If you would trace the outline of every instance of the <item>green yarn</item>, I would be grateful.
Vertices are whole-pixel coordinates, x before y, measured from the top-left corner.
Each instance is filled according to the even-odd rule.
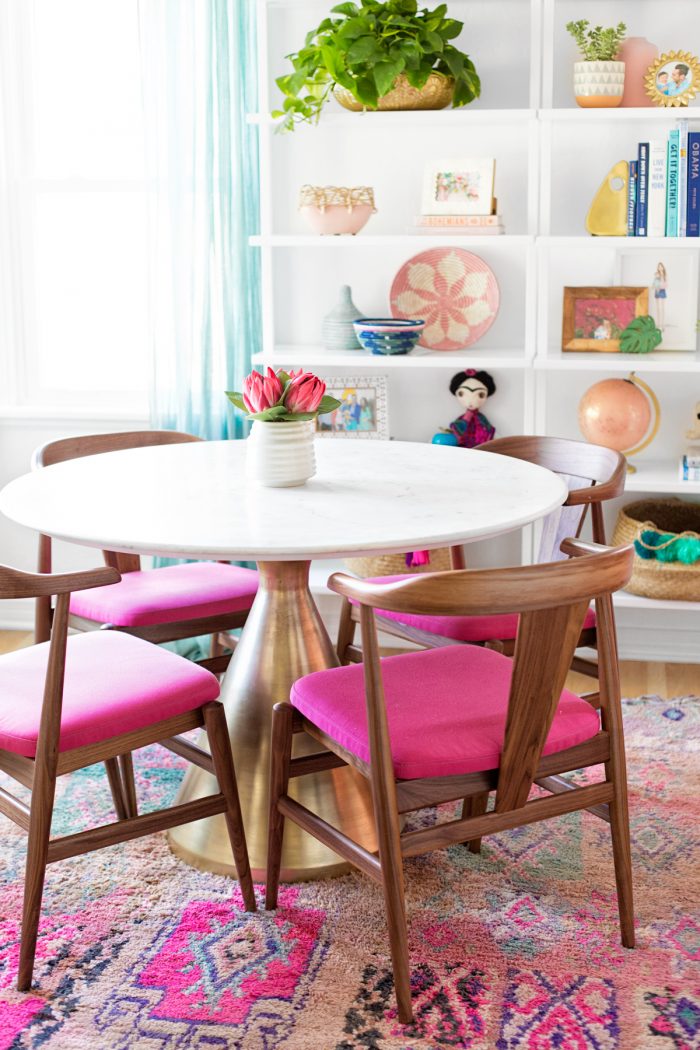
[[[651,530],[644,530],[638,539],[634,541],[634,548],[639,557],[648,560],[656,559],[660,562],[667,563],[679,562],[689,565],[693,565],[700,560],[700,539],[693,536],[683,535],[677,536],[673,533],[661,533]]]

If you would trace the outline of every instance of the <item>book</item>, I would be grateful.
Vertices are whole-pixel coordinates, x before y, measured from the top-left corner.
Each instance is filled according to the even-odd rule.
[[[502,224],[502,216],[494,214],[489,215],[421,215],[415,218],[415,225],[436,228],[455,227],[460,228],[473,227],[497,226]]]
[[[646,236],[651,237],[664,237],[666,226],[666,184],[667,154],[666,143],[661,140],[652,140],[649,145],[647,196],[647,213]]]
[[[630,161],[628,165],[628,189],[627,212],[627,236],[636,236],[636,213],[637,191],[637,179],[638,165],[637,161]]]
[[[669,132],[667,148],[666,208],[665,233],[667,237],[678,237],[679,199],[679,152],[680,144],[678,127]]]
[[[687,156],[688,134],[688,120],[684,118],[678,121],[679,139],[679,169],[678,192],[679,204],[678,237],[686,237],[687,195]]]
[[[636,236],[643,237],[647,236],[647,197],[648,177],[649,143],[638,143],[637,195],[636,218]]]
[[[688,132],[687,188],[686,237],[700,237],[700,132]]]
[[[684,481],[689,481],[700,482],[700,462],[695,465],[690,461],[688,455],[685,454],[680,457],[679,466],[679,480]]]

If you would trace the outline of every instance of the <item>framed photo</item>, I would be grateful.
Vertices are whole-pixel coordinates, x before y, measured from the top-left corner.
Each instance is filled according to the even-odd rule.
[[[649,67],[644,80],[646,94],[659,106],[685,106],[694,98],[700,88],[700,59],[688,52],[676,51],[663,54]]]
[[[333,412],[316,417],[316,433],[322,437],[335,437],[377,439],[388,439],[387,386],[386,376],[380,375],[362,376],[358,374],[348,376],[334,376],[327,379],[326,393],[341,401],[340,407]]]
[[[617,287],[564,287],[562,350],[570,351],[619,352],[619,338],[622,332],[634,318],[648,314],[648,288],[643,286],[621,286]]]
[[[669,250],[657,250],[620,251],[616,254],[614,280],[621,285],[645,285],[648,290],[649,312],[663,336],[657,350],[695,351],[697,342],[696,324],[698,304],[698,256],[695,251]]]
[[[495,161],[492,157],[471,159],[451,159],[432,162],[425,168],[422,210],[423,215],[491,215],[494,208],[493,196],[494,186]]]

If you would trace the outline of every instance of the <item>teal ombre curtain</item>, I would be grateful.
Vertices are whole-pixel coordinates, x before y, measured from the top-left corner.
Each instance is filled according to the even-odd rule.
[[[211,439],[242,437],[248,432],[240,413],[234,413],[223,392],[240,388],[261,339],[259,253],[248,246],[249,235],[258,232],[259,205],[257,127],[246,123],[246,114],[257,109],[255,3],[237,0],[140,0],[139,9],[147,157],[152,190],[149,196],[150,293],[152,332],[151,422],[154,427],[183,430]]]

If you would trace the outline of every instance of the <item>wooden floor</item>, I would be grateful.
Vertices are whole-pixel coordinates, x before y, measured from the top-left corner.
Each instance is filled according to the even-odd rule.
[[[656,662],[622,661],[621,669],[622,695],[628,697],[647,695],[656,695],[667,698],[690,695],[700,696],[700,664],[683,664]],[[0,631],[0,654],[31,644],[32,637],[31,633],[12,631]],[[571,674],[566,684],[572,691],[589,692],[592,687],[591,679]]]

